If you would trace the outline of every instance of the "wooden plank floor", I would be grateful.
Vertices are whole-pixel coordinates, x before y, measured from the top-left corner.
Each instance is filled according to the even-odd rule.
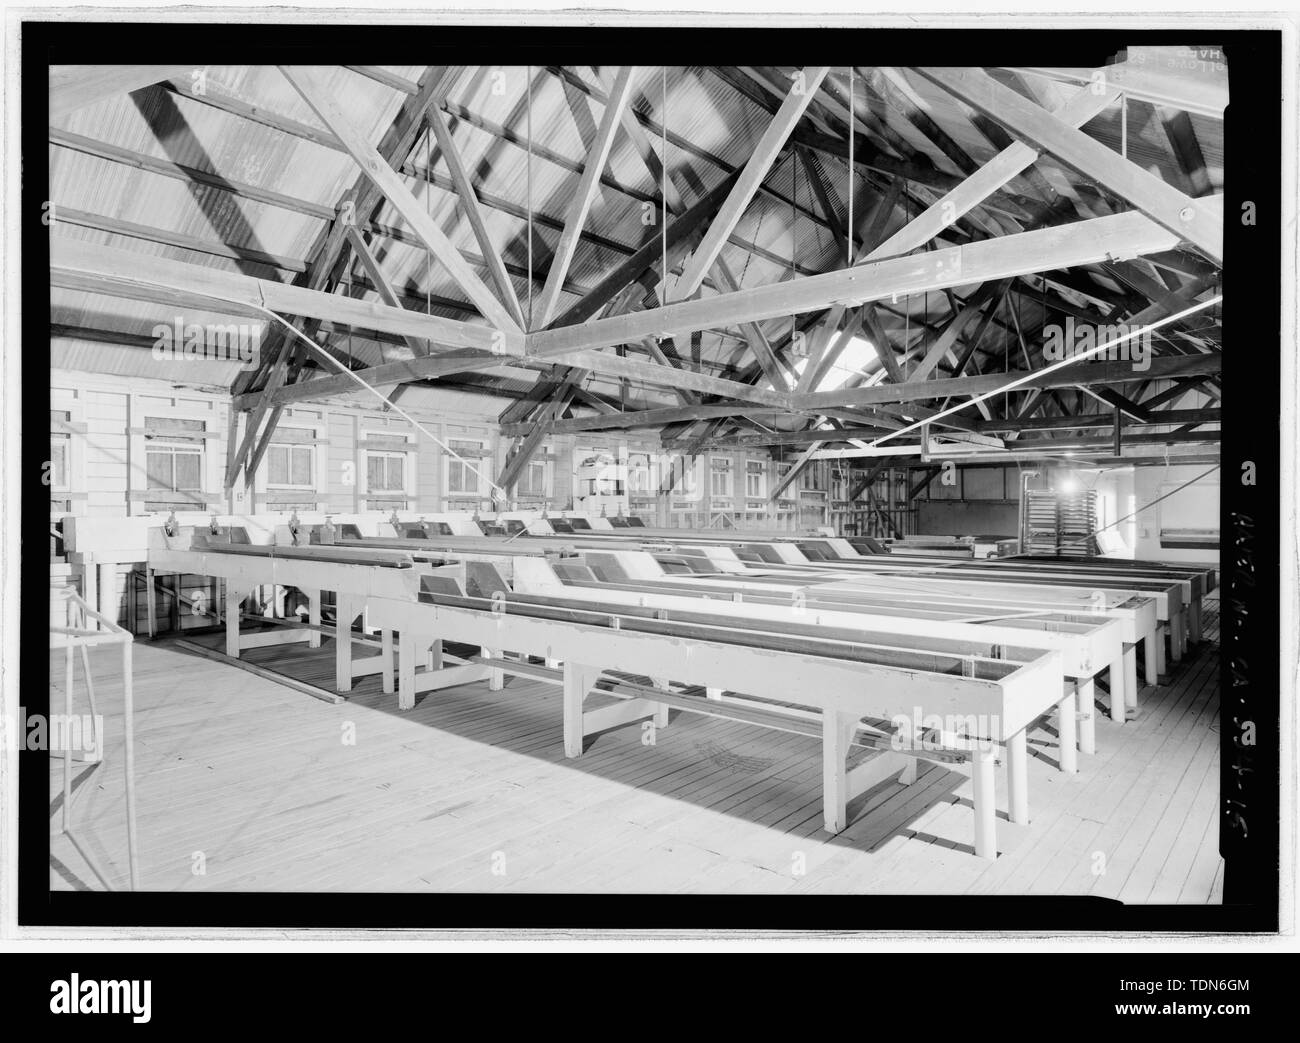
[[[640,729],[627,727],[596,737],[581,760],[564,759],[559,688],[515,678],[498,694],[481,683],[423,696],[415,710],[401,714],[372,677],[359,684],[350,701],[335,706],[163,643],[140,642],[136,655],[138,814],[144,887],[151,890],[930,893],[1103,895],[1131,903],[1203,903],[1220,901],[1223,867],[1217,852],[1218,734],[1218,596],[1206,600],[1204,643],[1175,669],[1169,685],[1142,689],[1140,717],[1120,727],[1098,708],[1096,757],[1081,757],[1076,777],[1056,772],[1055,729],[1044,722],[1031,735],[1030,824],[1012,825],[999,813],[999,858],[992,863],[973,856],[970,780],[934,764],[910,787],[886,782],[851,804],[852,825],[836,838],[822,832],[820,745],[811,739],[678,712],[653,746],[642,745]],[[120,883],[126,872],[120,738],[121,688],[113,653],[93,653],[96,690],[108,727],[107,762],[92,772],[78,765],[80,836]],[[249,658],[327,687],[332,683],[332,644],[317,651],[293,646],[255,650]],[[99,886],[66,837],[52,838],[51,888]],[[62,660],[52,656],[52,706],[62,709]],[[59,801],[62,767],[51,761],[52,830]],[[998,804],[1006,807],[1005,779],[999,778]]]

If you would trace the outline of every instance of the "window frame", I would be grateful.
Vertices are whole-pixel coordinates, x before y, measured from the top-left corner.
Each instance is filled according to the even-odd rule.
[[[711,500],[718,500],[735,501],[735,460],[731,457],[711,457],[709,465],[709,495]],[[725,491],[720,492],[714,487],[717,479],[725,475]]]
[[[488,494],[488,478],[483,472],[488,470],[482,463],[489,459],[490,444],[486,438],[460,435],[446,438],[447,448],[442,451],[442,484],[444,500],[484,499]],[[474,479],[474,489],[452,489],[452,468]],[[452,450],[474,461],[475,470],[471,470],[456,456],[452,454]]]
[[[211,491],[224,485],[217,471],[219,454],[212,444],[221,438],[219,431],[223,417],[218,409],[216,400],[139,393],[129,395],[129,419],[128,511],[133,515],[169,511],[206,512],[225,509],[224,497]],[[159,420],[197,421],[202,427],[188,434],[177,432],[178,438],[171,446],[194,446],[199,457],[199,489],[156,489],[149,486],[148,455],[151,448],[155,450],[170,443],[146,435],[150,422]],[[157,403],[158,398],[170,398],[170,405]],[[175,479],[175,463],[173,459],[173,483]],[[150,508],[149,503],[165,505]],[[186,494],[197,493],[197,499]]]

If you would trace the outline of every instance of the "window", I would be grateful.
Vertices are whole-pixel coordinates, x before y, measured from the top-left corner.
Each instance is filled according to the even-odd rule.
[[[277,428],[267,452],[267,483],[269,487],[304,489],[315,489],[315,461],[314,430],[299,428]]]
[[[366,460],[367,468],[367,493],[392,493],[405,491],[405,475],[406,453],[380,451],[368,451]]]
[[[765,497],[767,492],[766,473],[766,465],[761,461],[751,461],[746,461],[746,497],[756,499]]]
[[[48,483],[53,490],[67,490],[69,486],[69,471],[71,440],[71,433],[64,427],[71,422],[71,413],[67,411],[50,410],[52,422],[49,479]]]
[[[484,483],[480,474],[484,469],[483,465],[485,445],[480,440],[450,439],[448,443],[449,448],[457,455],[447,454],[447,463],[446,478],[448,495],[482,495]]]
[[[71,433],[66,427],[71,421],[71,413],[67,411],[51,410],[51,424],[49,466],[47,474],[47,482],[51,491],[51,512],[66,513],[71,510],[71,502],[68,495],[71,489],[71,456],[72,450]]]
[[[732,460],[728,458],[715,458],[711,460],[710,473],[710,496],[714,498],[730,499],[733,495]]]
[[[362,432],[360,445],[363,450],[362,469],[364,474],[363,503],[368,509],[377,510],[409,509],[409,501],[414,491],[415,470],[413,457],[414,443],[405,433],[393,430],[371,430]]]
[[[145,455],[146,489],[150,495],[144,506],[147,511],[202,508],[205,502],[202,493],[202,477],[204,473],[205,421],[170,417],[145,416]],[[185,493],[180,497],[167,497],[165,493]]]
[[[519,497],[546,498],[549,494],[549,464],[544,460],[529,461],[519,479],[516,492]]]

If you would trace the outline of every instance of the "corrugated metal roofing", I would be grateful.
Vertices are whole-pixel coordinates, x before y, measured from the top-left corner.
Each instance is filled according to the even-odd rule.
[[[278,69],[258,66],[212,66],[193,79],[102,99],[58,120],[51,143],[51,198],[70,215],[52,233],[264,278],[289,280],[308,262],[336,205],[359,176],[354,163]],[[454,66],[445,71],[443,114],[480,197],[489,239],[510,267],[515,292],[528,308],[529,218],[532,214],[532,294],[539,292],[616,70]],[[666,156],[670,176],[693,201],[747,161],[794,69],[763,68],[645,67],[634,70],[631,105],[656,156]],[[829,225],[847,222],[850,175],[846,155],[812,154],[832,210],[826,213],[805,164],[791,150],[775,164],[721,254],[742,288],[841,265],[843,251]],[[964,105],[912,70],[863,69],[853,75],[853,109],[877,147],[894,156],[921,155],[950,177],[962,176],[956,161],[925,131],[928,119],[976,166],[987,162],[997,150]],[[570,288],[586,291],[659,229],[644,217],[658,218],[660,189],[634,141],[620,129],[569,271]],[[402,239],[378,238],[372,250],[407,306],[461,319],[473,314],[462,291],[427,253],[395,208],[384,202],[375,223],[398,230]],[[1086,125],[1086,133],[1186,191],[1186,178],[1164,122],[1169,106],[1134,96],[1126,101],[1127,125],[1116,104]],[[366,72],[336,67],[318,69],[327,90],[376,146],[429,68],[405,66]],[[482,253],[439,148],[421,135],[402,165],[408,187],[448,237],[473,263]],[[1020,175],[969,217],[988,232],[1017,230],[1012,218],[1045,182],[1056,194],[1077,195],[1084,216],[1109,212],[1112,200],[1048,157],[1040,157],[1034,168],[1043,182]],[[55,324],[141,336],[170,316],[158,305],[54,288],[51,309]],[[158,375],[146,351],[60,337],[60,357],[75,368],[109,368],[126,375]],[[992,70],[999,81],[1054,109],[1083,87],[1075,74]],[[931,293],[883,306],[881,320],[890,333],[950,315],[948,295]],[[1188,117],[1213,191],[1223,179],[1222,122],[1198,111]],[[705,362],[748,364],[735,336],[717,330],[702,337]],[[854,170],[854,223],[860,223],[882,191],[881,178]],[[940,193],[912,182],[885,232],[889,234]],[[353,356],[370,364],[405,348],[352,336]],[[813,129],[843,126],[839,108],[814,105],[806,118]],[[788,336],[792,320],[774,318],[761,326],[777,342]],[[103,218],[140,226],[131,237],[106,230]],[[1161,90],[1177,90],[1177,71],[1161,68]],[[1022,321],[1033,327],[1041,317],[1031,300],[1023,304]],[[220,189],[222,182],[250,186],[258,200]],[[848,70],[834,70],[832,87],[846,97]],[[185,178],[193,170],[218,183],[206,186]],[[162,230],[171,246],[148,241],[150,230]],[[260,121],[296,123],[295,135]],[[557,311],[579,299],[566,292]]]

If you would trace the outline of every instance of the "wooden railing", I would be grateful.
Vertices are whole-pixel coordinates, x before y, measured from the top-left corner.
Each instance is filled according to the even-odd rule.
[[[67,609],[67,626],[50,626],[51,648],[65,649],[65,675],[64,712],[66,723],[74,720],[74,653],[79,650],[91,719],[95,733],[95,748],[99,755],[95,768],[103,766],[105,753],[102,718],[98,715],[88,650],[90,646],[117,645],[121,648],[123,684],[124,771],[129,886],[132,891],[140,887],[135,802],[133,707],[133,639],[130,633],[92,608],[72,587],[51,588],[51,597],[65,599]],[[72,788],[72,761],[74,752],[65,741],[63,752],[63,780],[61,829],[107,890],[114,889],[107,876],[89,850],[82,843],[73,827],[74,796]],[[89,787],[82,785],[77,794],[86,792]]]

